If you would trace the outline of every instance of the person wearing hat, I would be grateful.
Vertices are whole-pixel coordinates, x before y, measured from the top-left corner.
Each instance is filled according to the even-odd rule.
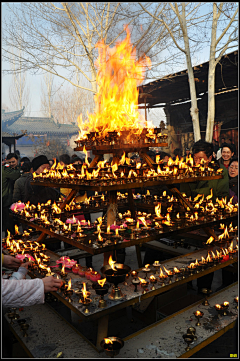
[[[59,192],[54,188],[47,187],[35,185],[31,185],[31,182],[33,178],[32,176],[28,178],[27,179],[25,183],[25,194],[24,201],[25,203],[29,201],[31,202],[29,203],[36,205],[39,203],[46,203],[49,199],[53,202],[58,200],[59,196]],[[48,160],[46,156],[45,155],[41,155],[36,157],[32,160],[32,166],[33,170],[36,174],[40,174],[41,173],[46,169],[50,169],[50,165]]]

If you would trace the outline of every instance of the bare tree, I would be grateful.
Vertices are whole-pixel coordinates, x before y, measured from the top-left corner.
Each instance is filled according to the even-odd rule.
[[[238,37],[237,36],[237,27],[238,21],[237,17],[238,11],[238,7],[237,3],[212,3],[212,11],[211,9],[201,13],[202,6],[207,6],[210,4],[202,3],[182,3],[179,5],[176,3],[168,3],[172,11],[169,18],[166,13],[159,15],[158,11],[152,12],[148,10],[152,8],[151,2],[146,5],[139,3],[142,9],[150,16],[164,25],[168,31],[176,47],[185,54],[187,66],[190,91],[191,104],[190,113],[193,121],[194,141],[201,139],[199,121],[195,83],[191,57],[194,51],[193,44],[201,43],[205,43],[210,46],[208,81],[208,110],[206,134],[206,141],[211,142],[212,140],[215,114],[215,72],[216,66],[226,51],[231,47],[237,46]],[[175,24],[176,20],[179,22],[179,36],[174,35],[169,26],[172,21],[172,16]],[[211,39],[209,39],[208,33],[211,33]],[[212,23],[208,24],[212,17]],[[198,38],[200,33],[202,39]],[[190,29],[194,30],[189,34]],[[180,44],[183,40],[183,46]]]
[[[147,7],[142,5],[142,3],[139,3],[142,9],[153,18],[165,26],[175,45],[179,50],[185,54],[188,72],[189,85],[190,89],[191,105],[190,112],[192,119],[193,124],[194,136],[195,141],[201,139],[199,120],[199,111],[197,105],[197,100],[193,69],[192,65],[188,33],[190,24],[193,24],[201,21],[201,17],[197,16],[196,18],[196,13],[202,3],[189,4],[185,3],[181,3],[179,7],[177,3],[168,3],[173,13],[168,17],[164,14],[158,10],[159,5],[158,4],[155,13],[150,12]],[[173,21],[175,24],[177,19],[179,26],[179,32],[178,36],[171,31],[170,25]],[[184,45],[180,45],[183,39]],[[149,4],[148,7],[151,8]]]
[[[43,80],[41,84],[41,92],[42,90],[41,99],[41,107],[42,111],[45,116],[50,118],[52,114],[52,110],[53,92],[53,74],[50,72],[46,72],[43,77]],[[49,56],[47,56],[47,66],[48,70],[50,68],[49,63]]]
[[[12,80],[11,85],[9,89],[9,96],[11,107],[15,110],[23,109],[24,106],[25,108],[25,114],[26,114],[30,113],[31,109],[30,108],[30,88],[27,84],[27,75],[24,71],[23,72],[21,60],[19,63],[19,70],[20,71],[16,72],[16,63],[13,56],[11,65],[12,73]],[[19,56],[21,59],[22,53],[21,47],[18,51]]]
[[[237,3],[217,3],[213,3],[212,17],[211,34],[210,55],[209,60],[208,83],[208,113],[207,117],[206,138],[205,138],[207,142],[212,142],[215,114],[215,74],[216,66],[219,62],[221,58],[227,50],[231,47],[238,46],[238,27],[238,21],[237,17],[238,11],[238,7]],[[221,28],[220,33],[218,37],[217,36],[218,28]],[[222,25],[221,20],[224,20]]]
[[[65,154],[68,153],[68,149],[66,144],[65,143],[67,142],[62,141],[57,138],[46,139],[42,139],[42,137],[38,137],[38,139],[35,138],[34,145],[33,145],[35,152],[35,156],[40,155],[46,155],[48,159],[58,158],[61,154]]]
[[[161,31],[160,26],[153,18],[150,22],[143,19],[144,13],[142,9],[135,10],[136,3],[97,3],[27,3],[7,3],[11,15],[3,23],[3,59],[11,63],[13,59],[18,66],[15,71],[20,72],[20,62],[24,70],[29,70],[33,73],[42,72],[48,72],[67,81],[76,87],[96,93],[97,89],[95,60],[97,59],[97,52],[96,45],[100,40],[111,46],[125,34],[124,25],[129,24],[140,56],[143,50],[146,54],[150,53],[157,58],[159,52],[168,48],[169,44],[163,42],[161,50],[160,44],[162,39],[166,37],[167,33],[163,26]],[[83,75],[89,85],[79,84],[73,79],[76,72]],[[24,52],[20,58],[18,54],[12,52],[12,46],[16,49],[23,48]],[[51,53],[51,67],[48,66],[47,57]],[[165,56],[160,62],[156,60],[156,66],[167,60]],[[16,31],[21,24],[22,33]],[[166,3],[162,3],[162,10],[166,7]],[[170,27],[174,32],[174,23]],[[153,52],[155,48],[157,53]],[[140,24],[142,29],[140,32]]]

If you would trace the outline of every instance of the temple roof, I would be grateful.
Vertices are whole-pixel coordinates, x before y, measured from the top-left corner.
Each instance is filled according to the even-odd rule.
[[[9,138],[18,139],[24,136],[25,134],[26,133],[18,134],[10,134],[7,132],[2,132],[1,135],[2,138]]]
[[[9,127],[13,124],[23,115],[25,107],[24,106],[21,110],[10,112],[5,112],[5,111],[3,108],[1,114],[2,126],[2,130],[7,130],[5,129]]]
[[[55,123],[53,119],[53,117],[49,118],[41,117],[21,117],[11,126],[7,128],[7,129],[9,133],[25,131],[26,130],[28,134],[50,134],[62,135],[67,134],[73,134],[78,133],[79,129],[75,124],[63,124]]]

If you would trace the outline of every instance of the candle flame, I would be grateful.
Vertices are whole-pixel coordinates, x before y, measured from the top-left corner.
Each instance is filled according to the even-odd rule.
[[[207,240],[206,244],[210,244],[214,241],[214,237],[212,236]]]
[[[146,280],[139,277],[138,277],[140,281],[141,284],[147,283],[147,281]]]
[[[156,280],[155,276],[153,275],[152,275],[148,278],[151,280]]]
[[[110,254],[109,261],[108,262],[110,266],[112,269],[112,270],[117,271],[117,270],[114,265],[116,262],[117,261],[113,261],[112,257]]]
[[[206,196],[206,200],[209,201],[213,196],[213,191],[211,187],[210,191],[210,195]]]
[[[71,289],[71,278],[68,282],[68,284],[67,291]]]
[[[104,280],[99,280],[97,281],[100,286],[103,287],[106,281],[106,278],[102,279]]]
[[[108,338],[104,338],[105,343],[108,344],[113,344],[113,342]]]
[[[148,227],[145,217],[139,217],[139,220],[142,221],[143,225],[146,227]]]
[[[86,284],[87,283],[83,282],[82,295],[83,293],[84,300],[84,302],[87,297],[87,293]]]
[[[172,273],[169,269],[168,271],[164,265],[163,267],[167,275],[172,275]]]

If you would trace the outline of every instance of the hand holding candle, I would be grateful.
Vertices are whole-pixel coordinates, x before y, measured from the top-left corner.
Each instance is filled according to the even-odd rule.
[[[62,285],[62,281],[61,280],[56,278],[52,276],[48,277],[46,277],[42,279],[42,280],[44,284],[44,291],[45,293],[53,291],[57,291],[61,286]]]

